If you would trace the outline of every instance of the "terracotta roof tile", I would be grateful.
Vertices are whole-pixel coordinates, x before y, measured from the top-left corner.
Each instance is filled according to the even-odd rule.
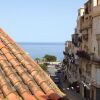
[[[40,100],[44,99],[42,100],[46,99],[45,100],[47,99],[47,97],[43,91],[39,88],[35,82],[31,81],[29,81],[28,84],[30,89],[35,96],[38,96],[36,97]]]
[[[1,90],[0,91],[0,99],[4,99],[4,96]]]
[[[9,40],[6,39],[3,41],[5,45],[6,45],[10,44]]]
[[[11,59],[10,62],[13,66],[17,66],[21,64],[19,63],[17,63],[19,62],[15,59]]]
[[[11,70],[10,66],[8,67],[3,67],[2,65],[2,68],[5,72],[8,77],[9,75],[15,73]]]
[[[19,100],[19,97],[14,93],[12,93],[7,96],[8,100]]]
[[[26,65],[24,65],[26,69],[31,73],[34,71],[38,70],[30,65],[25,66]]]
[[[28,92],[29,91],[27,86],[22,82],[16,82],[18,83],[14,84],[15,89],[17,90],[20,95],[21,95],[25,92]]]
[[[16,83],[21,81],[20,77],[18,77],[18,75],[14,73],[12,74],[11,74],[8,76],[10,80],[13,84],[17,84]]]
[[[0,49],[1,49],[6,46],[0,41]]]
[[[3,48],[1,50],[3,53],[4,54],[11,52],[7,50],[9,49]]]
[[[5,96],[8,96],[9,94],[14,92],[11,87],[7,84],[5,86],[4,84],[1,88]]]
[[[16,55],[17,58],[20,62],[24,60],[23,56],[19,53],[17,54]]]
[[[23,99],[26,100],[37,100],[34,96],[27,92],[25,92],[21,95],[23,95]]]
[[[41,67],[28,56],[13,40],[1,29],[0,30],[0,100],[1,100],[4,98],[8,98],[8,100],[19,100],[19,98],[26,100],[57,100],[62,97],[65,96],[54,83],[48,76],[41,68]]]
[[[24,67],[20,65],[18,66],[14,66],[14,67],[19,74],[22,75],[22,73],[26,72],[28,70],[24,68]]]
[[[14,57],[9,53],[6,53],[5,56],[8,60],[9,61],[12,59],[16,58]]]
[[[0,54],[0,61],[5,59],[5,57],[2,57],[4,56]]]
[[[10,93],[14,93],[14,91],[15,91],[13,87],[9,82],[8,80],[7,82],[7,80],[2,73],[1,75],[0,73],[0,88],[2,92],[5,97],[9,95]]]

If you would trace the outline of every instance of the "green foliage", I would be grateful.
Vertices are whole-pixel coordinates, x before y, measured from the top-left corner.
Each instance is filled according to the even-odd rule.
[[[41,59],[37,57],[36,59],[35,57],[35,60],[37,63],[40,62]]]
[[[40,58],[36,57],[38,58],[35,58],[36,61],[40,61]]]
[[[47,64],[43,63],[45,64],[40,64],[41,68],[45,71],[47,71]]]
[[[51,55],[46,55],[43,57],[46,62],[53,62],[57,60],[57,58],[55,56]]]

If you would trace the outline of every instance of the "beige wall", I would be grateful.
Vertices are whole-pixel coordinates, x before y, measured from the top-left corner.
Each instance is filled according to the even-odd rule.
[[[94,17],[93,20],[93,27],[92,32],[93,30],[92,37],[92,42],[93,40],[92,44],[92,48],[91,49],[93,53],[94,51],[94,46],[95,48],[95,53],[97,57],[99,55],[98,52],[99,54],[98,49],[99,49],[98,46],[98,42],[96,38],[96,34],[100,34],[100,17],[98,16],[99,17]]]
[[[92,75],[91,73],[92,80],[97,80],[95,79],[96,77],[96,65],[92,64],[92,73],[91,71]]]
[[[92,43],[92,29],[88,29],[88,52],[90,53],[92,49],[92,45],[91,47]]]
[[[92,64],[92,73],[91,78],[92,76],[92,81],[96,82],[99,86],[100,84],[100,66],[98,65]]]

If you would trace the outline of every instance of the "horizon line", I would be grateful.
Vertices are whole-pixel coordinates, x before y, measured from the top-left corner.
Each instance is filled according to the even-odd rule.
[[[19,43],[66,43],[64,42],[16,42]]]

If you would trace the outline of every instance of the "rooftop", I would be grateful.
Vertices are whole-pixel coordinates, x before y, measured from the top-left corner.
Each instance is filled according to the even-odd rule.
[[[23,51],[2,29],[0,29],[0,100],[4,100],[4,98],[9,98],[6,100],[59,100],[66,95],[60,91],[60,90],[46,73],[42,70],[40,66]]]

